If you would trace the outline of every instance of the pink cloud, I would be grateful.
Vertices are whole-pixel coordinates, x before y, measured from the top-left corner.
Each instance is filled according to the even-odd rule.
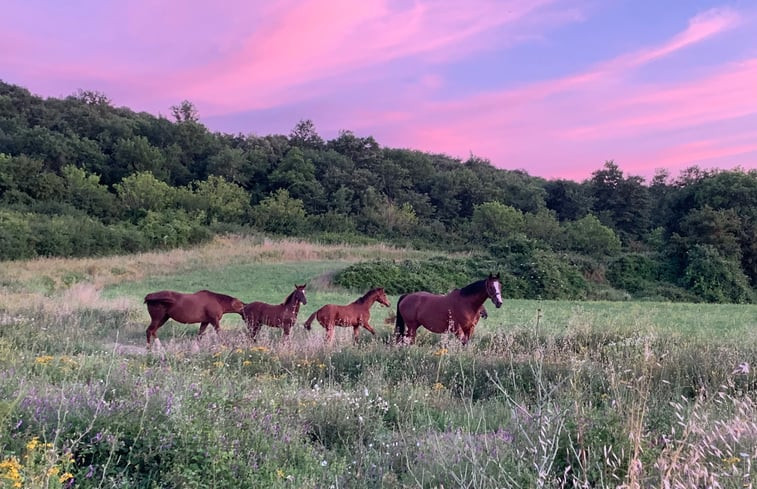
[[[196,103],[206,117],[236,111],[262,109],[296,103],[357,82],[363,77],[382,77],[383,68],[371,73],[370,68],[421,54],[428,63],[458,58],[470,52],[516,43],[522,33],[518,30],[524,23],[552,25],[576,20],[578,12],[565,8],[544,10],[567,0],[473,0],[461,3],[455,0],[417,0],[409,4],[386,0],[323,0],[252,2],[237,0],[222,3],[136,0],[127,4],[72,5],[58,10],[65,18],[39,25],[39,36],[64,41],[55,43],[26,44],[13,69],[32,79],[29,88],[49,92],[53,77],[68,81],[64,93],[77,88],[107,88],[124,103],[138,110],[159,110],[186,98]],[[18,8],[16,14],[6,11],[10,17],[34,17],[34,8]],[[492,36],[492,30],[506,26],[512,27],[511,34]],[[85,9],[90,17],[84,26],[75,21]],[[12,31],[15,25],[0,23],[1,28]],[[439,79],[425,79],[432,89]],[[48,57],[52,46],[57,55]]]
[[[757,80],[757,58],[711,67],[710,72],[682,83],[631,83],[631,73],[644,65],[706,40],[737,25],[742,17],[730,10],[713,10],[692,19],[686,30],[661,45],[623,55],[593,67],[585,72],[510,89],[485,93],[451,102],[417,104],[407,109],[411,121],[400,129],[384,128],[387,138],[402,145],[466,158],[470,152],[490,158],[495,165],[511,168],[532,168],[535,174],[577,178],[585,178],[608,158],[634,165],[660,167],[669,163],[684,167],[705,156],[710,158],[746,155],[743,165],[757,165],[749,143],[708,143],[708,152],[691,152],[686,160],[687,141],[683,131],[708,126],[717,135],[716,123],[736,118],[757,115],[757,99],[753,95]],[[379,113],[367,115],[365,120],[382,120]]]
[[[709,10],[698,15],[691,19],[686,30],[679,34],[663,45],[622,57],[613,63],[628,67],[638,66],[668,55],[692,45],[703,41],[722,32],[737,26],[742,20],[741,16],[735,11],[727,8],[718,8]]]
[[[707,139],[698,139],[664,148],[660,150],[650,159],[654,161],[654,166],[639,162],[638,167],[648,170],[659,168],[684,168],[695,164],[701,166],[707,167],[707,163],[717,163],[725,159],[734,160],[734,166],[757,167],[757,131],[747,131],[731,135],[726,135],[718,139],[711,138]]]
[[[292,7],[286,5],[275,13],[269,27],[252,33],[239,51],[211,65],[197,69],[188,78],[196,81],[188,86],[189,98],[206,100],[214,106],[212,111],[219,112],[243,106],[247,109],[266,108],[284,102],[289,103],[314,95],[303,88],[308,84],[328,78],[338,85],[341,76],[394,60],[422,54],[437,58],[459,56],[467,49],[482,49],[472,40],[493,28],[516,22],[551,1],[529,2],[513,0],[505,4],[480,0],[463,3],[453,1],[415,2],[409,9],[390,8],[390,3],[383,0],[356,2],[341,0],[311,0]]]

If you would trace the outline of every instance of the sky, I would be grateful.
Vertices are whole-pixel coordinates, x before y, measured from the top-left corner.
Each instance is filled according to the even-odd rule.
[[[44,97],[65,97],[82,89],[103,92],[115,105],[170,117],[171,107],[186,99],[196,106],[202,123],[212,131],[248,135],[288,134],[300,120],[311,119],[322,138],[329,140],[345,129],[360,137],[372,136],[383,147],[415,149],[465,159],[475,155],[502,169],[523,170],[536,177],[584,180],[612,159],[626,175],[643,176],[648,182],[658,169],[666,169],[673,178],[693,164],[705,169],[757,169],[757,1],[654,0],[195,0],[4,0],[0,22],[0,78]]]

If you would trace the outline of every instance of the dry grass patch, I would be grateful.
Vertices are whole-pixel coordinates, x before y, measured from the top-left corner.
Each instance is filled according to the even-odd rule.
[[[127,255],[92,258],[38,258],[32,260],[5,262],[0,270],[0,286],[3,292],[0,299],[0,307],[10,307],[33,304],[46,300],[46,296],[68,288],[74,283],[89,283],[94,290],[100,290],[105,286],[123,282],[141,280],[147,277],[181,273],[202,268],[220,267],[232,264],[298,262],[324,260],[358,261],[379,258],[401,259],[424,256],[429,253],[398,248],[382,244],[365,246],[316,244],[294,239],[264,239],[242,236],[218,236],[208,243],[199,247]]]

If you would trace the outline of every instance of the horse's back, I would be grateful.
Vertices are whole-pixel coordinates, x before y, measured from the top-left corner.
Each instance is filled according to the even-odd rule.
[[[169,303],[173,303],[177,301],[180,297],[185,295],[174,291],[164,290],[151,293],[146,295],[144,299],[144,303],[156,302]]]
[[[278,306],[269,304],[264,302],[257,301],[251,302],[245,305],[243,309],[243,316],[246,320],[248,318],[253,319],[257,318],[261,319],[264,317],[269,315],[278,308]]]
[[[433,305],[443,300],[444,296],[439,295],[424,291],[409,293],[400,298],[399,307],[401,311],[408,311],[429,305]]]
[[[431,331],[440,332],[447,329],[450,321],[450,311],[449,296],[433,294],[424,291],[407,294],[401,301],[398,307],[398,311],[402,316],[405,322],[410,325],[422,325]]]
[[[326,304],[317,311],[317,318],[320,323],[325,326],[332,325],[332,324],[341,326],[346,325],[357,319],[358,314],[353,311],[353,307],[350,305]]]

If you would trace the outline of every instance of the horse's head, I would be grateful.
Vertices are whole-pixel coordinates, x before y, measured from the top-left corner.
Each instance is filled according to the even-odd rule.
[[[301,303],[302,304],[307,304],[307,301],[305,293],[306,284],[300,285],[295,284],[294,299],[296,301]]]
[[[390,303],[383,288],[378,288],[377,291],[376,301],[383,305],[387,307],[390,307]]]
[[[231,307],[232,311],[239,314],[243,316],[243,312],[245,305],[245,303],[238,299],[234,298],[233,298],[231,302]]]
[[[495,277],[491,272],[485,282],[486,290],[488,296],[495,305],[496,308],[500,308],[503,302],[501,295],[500,272]]]

